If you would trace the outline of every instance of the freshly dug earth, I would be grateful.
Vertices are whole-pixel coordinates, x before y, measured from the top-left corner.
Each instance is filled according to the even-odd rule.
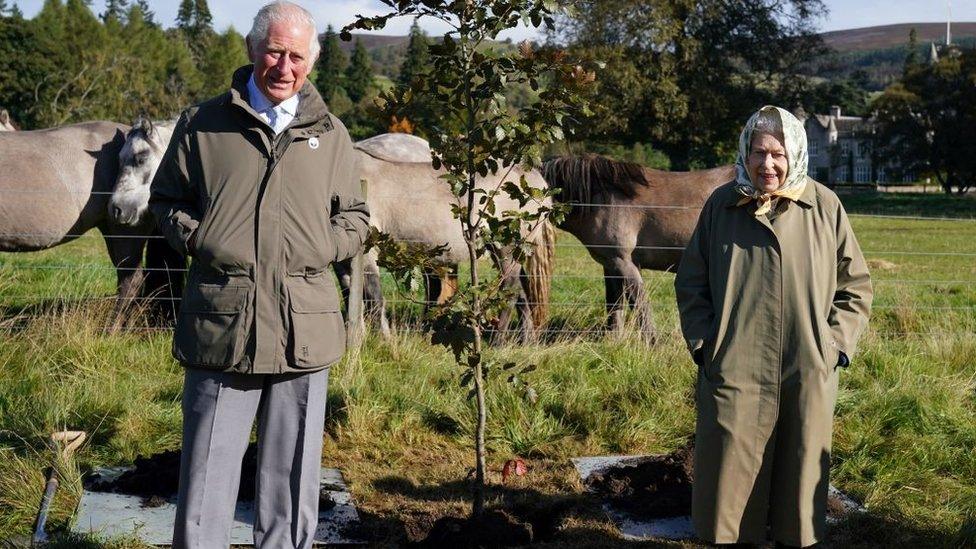
[[[479,547],[505,547],[527,545],[533,542],[533,530],[532,525],[519,520],[510,514],[500,510],[488,511],[479,519],[444,517],[435,522],[428,535],[420,544],[426,547],[449,547],[456,548]]]
[[[180,450],[172,450],[146,457],[140,456],[135,459],[133,467],[111,482],[95,482],[89,488],[94,491],[116,493],[143,497],[143,507],[158,507],[164,503],[165,499],[177,495],[181,454]],[[238,501],[253,501],[255,496],[255,488],[257,465],[257,446],[251,443],[247,448],[243,459]],[[327,492],[321,491],[319,506],[321,511],[330,509],[336,505]]]
[[[694,476],[694,448],[689,446],[666,455],[635,458],[628,459],[615,466],[595,472],[584,481],[588,488],[600,494],[616,508],[639,520],[649,520],[691,515],[692,487]],[[827,503],[827,515],[833,518],[841,518],[848,512],[842,500],[831,495]]]
[[[693,448],[686,447],[669,454],[628,459],[618,465],[595,472],[584,481],[587,487],[604,496],[615,507],[637,518],[646,520],[690,515],[693,477]]]

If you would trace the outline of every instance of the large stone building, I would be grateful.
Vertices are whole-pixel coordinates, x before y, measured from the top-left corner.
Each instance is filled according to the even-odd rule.
[[[808,141],[809,159],[808,174],[813,178],[827,185],[846,184],[879,184],[914,180],[914,174],[907,174],[897,181],[893,181],[890,168],[875,155],[873,144],[874,136],[874,122],[869,118],[843,115],[839,106],[833,106],[828,114],[807,115],[801,108],[795,114],[804,123]]]

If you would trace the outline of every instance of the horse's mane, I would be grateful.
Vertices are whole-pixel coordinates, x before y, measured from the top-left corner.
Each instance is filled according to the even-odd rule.
[[[572,206],[571,215],[588,211],[598,195],[602,195],[601,201],[605,202],[610,191],[616,191],[629,198],[634,198],[639,188],[648,185],[643,167],[636,163],[617,161],[600,155],[586,154],[581,156],[565,156],[552,158],[544,162],[542,169],[543,176],[550,187],[560,189],[556,197],[558,201]]]

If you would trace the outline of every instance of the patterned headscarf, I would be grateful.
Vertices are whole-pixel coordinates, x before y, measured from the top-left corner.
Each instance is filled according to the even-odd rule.
[[[803,124],[794,116],[784,109],[773,106],[765,106],[753,115],[742,130],[739,141],[739,153],[736,165],[736,181],[735,190],[744,197],[738,204],[745,204],[754,200],[758,202],[756,216],[764,215],[771,209],[773,197],[781,197],[796,201],[801,196],[805,188],[807,180],[808,154],[806,133]],[[755,127],[761,115],[769,113],[778,114],[783,131],[788,163],[788,168],[784,184],[774,192],[768,194],[756,187],[750,176],[747,166],[747,160],[751,150],[751,144]]]

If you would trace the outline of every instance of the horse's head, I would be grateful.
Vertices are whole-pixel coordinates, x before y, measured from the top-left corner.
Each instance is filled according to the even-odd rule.
[[[146,118],[139,118],[126,135],[125,142],[119,154],[119,167],[118,176],[109,205],[109,215],[114,222],[125,225],[138,225],[146,215],[150,193],[150,185],[166,149],[174,127],[173,122],[154,124]]]
[[[16,126],[11,119],[9,113],[6,109],[0,109],[0,131],[18,131]]]

